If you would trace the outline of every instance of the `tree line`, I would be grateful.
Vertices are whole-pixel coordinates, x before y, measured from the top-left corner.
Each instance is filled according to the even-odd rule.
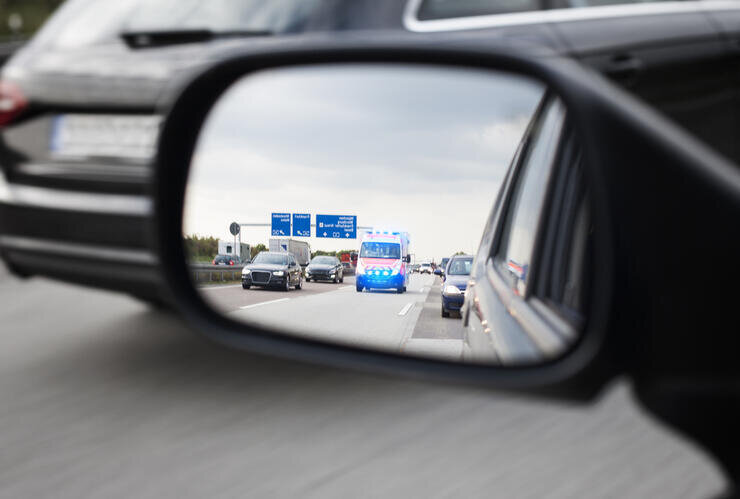
[[[345,249],[343,250],[333,251],[329,251],[317,250],[311,252],[311,256],[312,260],[315,256],[334,256],[339,257],[340,254],[345,253],[349,253],[356,252],[356,249]]]
[[[193,234],[184,237],[185,254],[188,261],[192,261],[209,262],[213,260],[218,253],[218,239],[211,236],[200,236]],[[259,252],[269,250],[265,244],[260,243],[250,247],[250,259],[253,259]]]
[[[62,0],[0,0],[0,35],[0,39],[6,39],[12,36],[23,38],[28,38],[42,25],[47,18],[62,2]]]

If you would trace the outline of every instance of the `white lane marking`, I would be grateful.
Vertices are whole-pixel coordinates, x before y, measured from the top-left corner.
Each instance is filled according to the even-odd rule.
[[[204,286],[200,286],[197,288],[199,291],[210,290],[214,290],[232,288],[241,286],[241,284],[237,284],[235,285],[218,285]]]
[[[398,314],[399,316],[403,316],[406,315],[413,305],[413,302],[409,302],[404,306]]]
[[[337,289],[340,290],[344,290],[351,289],[355,286],[349,285],[347,286],[343,286]]]
[[[289,298],[282,298],[280,299],[272,300],[258,303],[245,306],[241,306],[240,309],[247,309],[255,307],[279,302],[283,302],[289,300]]]

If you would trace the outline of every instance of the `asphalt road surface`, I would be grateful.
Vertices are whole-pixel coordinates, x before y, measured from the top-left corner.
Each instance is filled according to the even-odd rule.
[[[141,497],[326,497],[681,498],[707,498],[723,490],[724,480],[703,452],[659,425],[637,409],[624,382],[609,388],[595,405],[578,407],[516,397],[479,389],[364,374],[255,356],[214,345],[193,332],[175,316],[154,311],[128,297],[35,279],[22,282],[0,273],[0,498],[91,497],[120,498]]]
[[[290,291],[255,289],[243,290],[240,285],[213,285],[200,288],[202,294],[213,307],[231,318],[244,322],[291,331],[298,335],[406,354],[460,360],[462,349],[462,329],[459,317],[441,318],[441,280],[433,275],[411,274],[406,293],[400,294],[393,290],[356,291],[354,276],[345,278],[343,283],[310,282],[304,284],[304,289]]]

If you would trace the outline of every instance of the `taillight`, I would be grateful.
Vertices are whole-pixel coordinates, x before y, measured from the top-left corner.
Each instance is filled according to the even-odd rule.
[[[24,96],[19,86],[9,81],[0,81],[0,128],[11,122],[25,110],[28,105],[28,101]]]
[[[229,263],[230,266],[233,266],[234,265],[234,261],[232,260],[230,260]]]
[[[216,265],[217,263],[215,258],[212,262],[212,265]]]

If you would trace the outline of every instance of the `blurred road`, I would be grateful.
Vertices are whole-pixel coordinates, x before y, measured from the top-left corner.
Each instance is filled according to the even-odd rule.
[[[596,405],[585,408],[519,398],[476,389],[354,373],[249,355],[221,348],[197,336],[175,317],[154,311],[126,297],[42,280],[19,281],[0,271],[0,498],[89,497],[327,497],[682,498],[706,498],[721,492],[724,481],[704,453],[653,422],[635,406],[624,383],[611,388]]]

